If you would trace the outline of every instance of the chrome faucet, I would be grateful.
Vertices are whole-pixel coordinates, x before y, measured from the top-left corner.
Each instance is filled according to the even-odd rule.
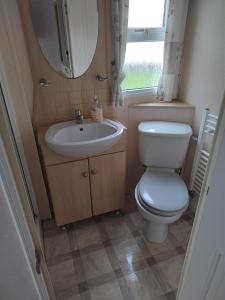
[[[77,124],[82,124],[83,122],[83,115],[80,109],[75,109],[75,119]]]

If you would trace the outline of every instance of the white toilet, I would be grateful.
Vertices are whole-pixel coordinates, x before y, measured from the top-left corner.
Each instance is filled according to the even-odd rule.
[[[149,241],[161,243],[166,239],[168,232],[168,224],[175,222],[180,218],[189,205],[189,195],[186,185],[177,172],[182,166],[185,158],[192,130],[189,125],[181,123],[154,121],[149,121],[145,122],[141,122],[138,127],[139,139],[139,152],[140,160],[147,168],[140,180],[135,189],[135,196],[139,211],[142,215],[146,222],[144,226],[144,235]]]

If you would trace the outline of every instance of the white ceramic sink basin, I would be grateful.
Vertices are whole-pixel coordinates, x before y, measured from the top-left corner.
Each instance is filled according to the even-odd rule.
[[[45,135],[45,140],[49,148],[58,154],[65,156],[80,157],[84,157],[96,155],[108,150],[118,141],[123,132],[125,128],[121,123],[107,119],[103,119],[105,120],[101,122],[94,122],[90,120],[84,120],[82,124],[77,124],[73,121],[64,122],[55,124],[49,127]]]

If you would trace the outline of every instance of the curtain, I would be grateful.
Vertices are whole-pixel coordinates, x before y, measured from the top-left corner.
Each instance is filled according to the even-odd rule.
[[[183,44],[186,22],[188,7],[188,0],[168,0],[166,11],[166,29],[165,33],[164,54],[164,58],[163,69],[161,78],[158,90],[158,99],[169,102],[177,98],[178,91],[180,80],[181,65]]]
[[[127,38],[128,18],[129,0],[111,0],[112,25],[113,37],[113,55],[114,59],[111,66],[112,68],[112,106],[123,106],[123,94],[121,84],[125,77],[123,70],[123,68],[125,57]]]

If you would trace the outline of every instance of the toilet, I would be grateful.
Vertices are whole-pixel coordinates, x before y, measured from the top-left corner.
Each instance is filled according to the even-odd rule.
[[[135,189],[135,197],[138,209],[141,214],[146,221],[143,230],[147,240],[158,243],[162,242],[167,238],[168,230],[168,225],[177,221],[182,215],[188,207],[189,203],[189,194],[186,186],[179,174],[185,158],[189,143],[190,138],[192,134],[192,128],[187,124],[172,122],[152,121],[140,122],[138,127],[139,143],[139,157],[142,164],[146,167],[146,171],[142,176]]]

